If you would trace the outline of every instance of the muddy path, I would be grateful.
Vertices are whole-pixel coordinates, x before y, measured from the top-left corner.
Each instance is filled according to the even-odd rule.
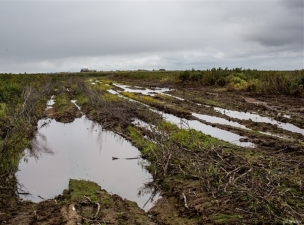
[[[170,146],[166,145],[158,135],[151,133],[151,127],[142,127],[140,132],[150,138],[168,153],[161,156],[154,153],[155,157],[163,157],[157,159],[158,165],[162,165],[163,169],[159,171],[155,169],[156,173],[164,173],[164,175],[155,176],[156,185],[162,192],[163,197],[150,211],[154,219],[161,224],[198,224],[202,223],[219,224],[233,224],[243,221],[250,224],[289,221],[296,224],[303,220],[302,208],[303,194],[301,186],[303,176],[303,139],[304,123],[302,110],[303,98],[297,98],[282,96],[265,96],[243,92],[237,92],[218,88],[202,87],[192,88],[170,85],[158,85],[145,82],[116,81],[129,85],[128,90],[114,84],[111,88],[123,96],[154,108],[164,113],[169,113],[182,119],[195,120],[212,127],[216,127],[243,136],[239,141],[255,143],[255,147],[251,149],[231,147],[228,143],[217,143],[202,149],[197,138],[193,140],[199,144],[191,151],[198,151],[195,156],[188,152],[191,148],[190,143],[186,144],[179,140]],[[207,152],[211,150],[216,152],[214,157],[208,158],[214,162],[209,164],[203,173],[205,165],[201,164],[207,157],[199,150]],[[172,88],[169,92],[159,93],[141,92],[137,90],[156,90],[161,87]],[[292,195],[296,198],[292,200],[283,191],[288,191],[293,187]],[[182,149],[182,152],[170,152],[169,147],[176,149]],[[194,161],[197,166],[191,166],[183,164]],[[145,122],[156,125],[152,121],[146,118]],[[135,140],[134,144],[145,149]],[[291,209],[283,208],[284,203]],[[180,157],[184,158],[185,162],[179,161]],[[276,199],[275,194],[282,197]],[[168,217],[173,221],[168,223]],[[163,209],[168,209],[165,214]],[[199,115],[205,116],[201,119]],[[243,183],[238,183],[241,179]],[[263,189],[261,185],[266,185]],[[231,189],[227,191],[229,185]],[[136,117],[135,113],[132,117]]]
[[[230,91],[222,88],[184,86],[166,82],[152,82],[133,80],[105,78],[97,77],[69,87],[69,91],[65,90],[62,95],[55,93],[57,98],[66,99],[62,104],[46,110],[46,115],[59,121],[69,123],[82,116],[78,107],[70,101],[75,99],[81,110],[88,118],[128,140],[141,151],[141,157],[149,161],[148,171],[153,175],[153,181],[147,183],[143,192],[149,190],[162,196],[148,212],[144,212],[133,202],[123,200],[118,196],[108,194],[95,184],[70,181],[69,189],[53,200],[45,201],[38,204],[27,202],[18,203],[1,214],[1,222],[15,225],[17,221],[24,221],[29,224],[78,224],[187,224],[287,224],[301,224],[304,220],[304,194],[302,186],[304,170],[304,128],[303,99],[283,96],[267,96],[243,92]],[[128,90],[121,85],[128,85]],[[232,139],[226,138],[232,134]],[[149,90],[144,93],[140,90]],[[198,127],[193,126],[194,122]],[[210,132],[214,128],[214,133]]]
[[[1,224],[47,224],[51,225],[62,224],[68,224],[72,225],[77,224],[148,224],[154,224],[143,210],[137,207],[136,203],[123,199],[117,195],[113,195],[102,189],[96,183],[80,180],[70,180],[69,183],[68,189],[64,190],[62,194],[57,196],[54,198],[43,201],[37,204],[27,201],[18,200],[18,206],[5,214],[1,214]]]
[[[163,112],[172,114],[182,118],[198,120],[208,125],[226,130],[248,137],[244,139],[267,147],[267,141],[272,149],[279,149],[283,146],[295,144],[296,148],[302,147],[297,142],[302,142],[304,123],[303,113],[301,112],[304,102],[303,98],[295,98],[283,96],[258,96],[242,92],[232,92],[217,88],[204,87],[194,88],[188,88],[170,85],[171,89],[169,97],[161,94],[158,94],[152,97],[159,102],[142,101],[143,102]],[[154,87],[150,85],[145,87],[146,83],[135,82],[135,85],[131,84],[135,91],[139,84],[143,88],[153,89]],[[234,113],[240,115],[232,116],[229,115]],[[114,87],[118,92],[121,88]],[[134,98],[141,101],[139,97]]]

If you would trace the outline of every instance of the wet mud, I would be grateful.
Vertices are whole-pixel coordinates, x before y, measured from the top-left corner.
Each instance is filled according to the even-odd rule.
[[[147,159],[159,159],[149,169],[154,179],[151,186],[161,192],[162,198],[146,213],[135,204],[116,195],[108,195],[105,190],[96,187],[92,193],[83,193],[88,185],[70,181],[68,190],[54,200],[44,201],[37,204],[24,201],[18,210],[14,209],[2,220],[9,224],[16,224],[16,221],[28,221],[33,224],[42,224],[48,220],[53,224],[65,223],[70,224],[84,223],[93,224],[239,224],[255,224],[282,223],[300,224],[304,221],[303,210],[303,196],[302,181],[303,175],[304,133],[304,99],[284,96],[270,96],[234,91],[218,88],[185,86],[171,83],[157,83],[133,80],[116,80],[106,85],[111,88],[104,92],[121,97],[122,101],[116,100],[115,104],[110,102],[96,106],[73,102],[62,112],[56,107],[46,109],[46,116],[68,124],[84,114],[90,119],[100,124],[106,129],[111,130],[133,143]],[[186,147],[181,143],[172,143],[174,151],[166,155],[167,145],[163,141],[166,136],[162,133],[156,133],[155,126],[165,117],[169,122],[178,125],[190,128],[202,133],[225,141],[198,147],[194,141]],[[143,140],[153,140],[153,144],[158,144],[164,151],[152,157],[144,152],[145,148],[144,144],[135,139],[129,131],[130,126],[138,127]],[[102,79],[94,79],[87,83],[95,88],[102,84]],[[44,217],[42,211],[49,203],[49,209]],[[131,92],[133,96],[125,97],[121,92]],[[130,157],[112,155],[115,159],[126,158]],[[285,206],[291,207],[289,212]],[[248,207],[252,207],[250,211],[246,211]],[[196,130],[194,124],[199,124]],[[61,202],[59,208],[56,202]],[[163,161],[159,160],[163,156]]]
[[[159,100],[165,104],[148,103],[145,101],[141,102],[162,112],[165,119],[168,114],[178,119],[176,121],[168,120],[176,124],[181,123],[180,118],[188,121],[187,125],[190,127],[189,121],[193,121],[200,122],[213,128],[218,128],[242,136],[237,140],[241,143],[254,143],[252,155],[258,154],[263,155],[271,160],[284,162],[289,160],[294,161],[303,171],[303,164],[300,162],[304,152],[304,130],[302,106],[304,103],[303,98],[297,98],[282,96],[264,96],[254,95],[244,92],[237,92],[214,88],[184,88],[171,86],[169,91],[161,94],[166,94],[172,98],[168,98],[157,94],[153,96],[155,100]],[[208,224],[234,224],[245,220],[248,224],[261,222],[261,218],[255,220],[245,215],[243,209],[235,210],[230,210],[237,203],[233,202],[227,204],[219,200],[213,201],[206,193],[197,191],[200,186],[196,184],[190,185],[184,185],[178,182],[179,192],[172,191],[163,193],[163,198],[150,211],[154,218],[162,224],[199,224],[203,221]],[[148,131],[152,129],[145,121],[139,122],[137,120],[137,125]],[[298,214],[297,219],[293,220],[285,219],[292,223],[299,224],[304,215]],[[207,134],[212,130],[207,127],[199,130],[203,133]],[[136,96],[146,95],[146,93],[139,93],[142,88],[136,90]],[[219,139],[223,139],[228,136],[223,133]],[[165,209],[168,209],[167,213],[163,213]],[[127,88],[132,89],[132,84]],[[192,209],[190,210],[189,204],[191,204]],[[152,90],[151,85],[147,86]],[[137,82],[136,86],[141,86]],[[227,209],[227,214],[223,212]],[[136,100],[141,99],[137,96]],[[293,164],[285,163],[291,166]],[[118,92],[122,90],[116,89]],[[170,107],[170,111],[166,110]]]
[[[72,180],[69,181],[68,188],[63,191],[63,193],[51,199],[45,200],[35,204],[31,202],[20,200],[17,208],[0,217],[1,224],[38,224],[46,224],[51,225],[68,224],[72,225],[81,224],[149,224],[154,224],[145,212],[145,211],[139,208],[136,203],[126,200],[115,194],[110,194],[95,183],[93,182],[81,180]]]

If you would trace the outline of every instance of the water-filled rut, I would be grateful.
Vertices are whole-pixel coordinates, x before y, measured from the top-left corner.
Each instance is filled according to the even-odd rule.
[[[94,181],[107,191],[136,202],[142,208],[151,195],[138,196],[138,190],[142,187],[145,182],[149,181],[152,177],[143,166],[146,162],[140,158],[140,152],[129,142],[112,132],[102,130],[101,126],[83,116],[81,118],[75,119],[73,123],[65,124],[52,119],[48,119],[40,120],[38,124],[38,131],[35,138],[32,142],[32,150],[26,150],[25,155],[19,166],[19,170],[16,175],[20,184],[24,185],[24,190],[32,195],[22,195],[22,197],[37,202],[41,201],[41,198],[51,198],[59,194],[68,187],[68,183],[70,178],[90,180]],[[147,210],[153,205],[149,202],[144,209]]]

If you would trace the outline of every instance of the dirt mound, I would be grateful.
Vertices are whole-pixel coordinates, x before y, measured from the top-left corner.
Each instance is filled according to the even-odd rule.
[[[43,201],[39,203],[34,203],[27,201],[20,201],[18,205],[9,209],[2,208],[0,212],[0,224],[47,224],[53,225],[60,224],[129,224],[141,224],[152,225],[154,224],[143,210],[139,208],[135,202],[129,201],[118,196],[109,194],[94,182],[79,180],[70,180],[69,185],[69,189],[64,190],[63,194],[58,196],[53,199]]]

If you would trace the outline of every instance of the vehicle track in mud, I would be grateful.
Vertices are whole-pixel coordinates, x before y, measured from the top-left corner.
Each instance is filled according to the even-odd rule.
[[[231,121],[237,122],[247,127],[248,129],[237,128],[227,125],[206,120],[199,120],[203,123],[239,134],[246,137],[244,141],[250,141],[256,144],[253,152],[249,153],[253,155],[258,154],[267,160],[260,164],[262,168],[267,167],[264,163],[269,160],[272,163],[282,163],[287,171],[289,167],[294,172],[294,166],[300,170],[303,174],[303,133],[304,123],[302,109],[304,102],[302,98],[297,98],[282,96],[261,96],[244,92],[228,91],[216,88],[207,88],[201,87],[188,89],[175,86],[170,86],[175,91],[167,92],[174,98],[168,98],[159,94],[152,97],[162,103],[149,102],[144,100],[143,102],[162,111],[169,108],[171,113],[177,116],[189,118],[189,113],[201,113],[210,116],[216,116]],[[175,191],[164,191],[164,198],[151,211],[155,219],[163,224],[174,224],[174,222],[167,222],[169,218],[176,218],[175,222],[187,218],[192,220],[183,221],[182,224],[197,224],[201,221],[214,224],[215,223],[233,224],[239,221],[247,221],[247,223],[257,223],[260,221],[292,221],[296,224],[303,220],[303,214],[296,210],[294,216],[298,219],[292,220],[277,217],[270,211],[269,218],[264,220],[260,217],[253,219],[257,214],[253,213],[237,207],[238,203],[233,200],[224,200],[231,202],[228,204],[223,204],[223,200],[216,200],[217,204],[221,205],[221,209],[212,204],[203,204],[201,202],[215,201],[203,191],[199,194],[194,194],[187,195],[181,194],[189,190],[197,190],[201,186],[197,184],[189,185],[184,185],[179,182],[175,183],[175,178],[171,178],[174,184],[169,185],[172,189],[176,184]],[[257,122],[252,119],[233,118],[214,109],[219,106],[224,109],[255,114],[264,118],[268,118],[269,122]],[[299,199],[303,199],[303,193],[301,190],[301,176],[300,174],[296,193],[299,194]],[[175,210],[169,210],[172,214],[165,216],[162,214],[165,207],[171,208],[173,203],[176,205]],[[249,169],[240,173],[240,177],[246,176],[254,170],[249,163],[246,167]],[[132,83],[128,82],[130,86],[140,86],[142,90],[145,84],[138,82]],[[137,93],[132,98],[141,101],[141,94]],[[295,124],[291,130],[286,130],[284,125]],[[272,186],[272,190],[268,190],[270,196],[273,190],[278,187]],[[268,170],[275,172],[276,168],[271,166]],[[301,200],[297,200],[298,207],[302,207]],[[262,200],[258,205],[266,204]],[[155,89],[149,84],[148,89]],[[188,205],[186,202],[186,195],[188,196]],[[190,204],[193,210],[188,210]],[[260,192],[267,192],[267,188]],[[279,207],[276,202],[274,207]],[[284,176],[294,176],[290,174]],[[237,163],[236,166],[233,170],[237,169]],[[282,99],[281,103],[278,99]],[[170,157],[166,159],[170,161]],[[161,181],[158,185],[162,185]],[[264,179],[269,179],[268,176]],[[248,179],[254,179],[254,177]]]
[[[155,185],[164,197],[149,211],[151,219],[144,213],[135,210],[128,216],[130,208],[120,211],[112,222],[118,224],[125,222],[129,224],[142,224],[153,223],[150,219],[159,224],[237,224],[242,222],[249,223],[262,223],[289,221],[296,223],[304,219],[300,211],[296,212],[291,211],[290,217],[281,217],[276,214],[269,214],[263,219],[261,215],[263,207],[258,205],[273,201],[279,212],[283,211],[280,201],[275,195],[279,196],[290,205],[303,209],[303,192],[300,184],[296,185],[303,177],[303,155],[304,135],[282,129],[275,125],[234,118],[213,109],[216,107],[243,112],[253,112],[265,117],[270,117],[282,123],[291,123],[302,129],[304,128],[303,99],[283,96],[264,96],[242,92],[229,91],[222,89],[206,87],[183,87],[179,85],[155,83],[128,81],[130,86],[150,87],[169,87],[176,90],[165,92],[184,100],[168,96],[158,95],[151,97],[161,103],[150,103],[149,105],[161,111],[169,112],[176,116],[193,119],[192,112],[221,118],[241,124],[250,130],[235,127],[206,120],[200,120],[202,123],[238,134],[247,137],[246,142],[250,141],[256,144],[255,149],[245,150],[246,154],[252,154],[252,159],[247,157],[248,163],[243,161],[242,148],[233,148],[228,144],[219,143],[207,149],[211,156],[210,160],[216,159],[215,165],[222,160],[225,161],[223,169],[218,175],[209,174],[212,179],[203,177],[209,170],[194,173],[197,168],[194,165],[192,175],[184,163],[194,162],[202,166],[206,156],[175,143],[179,150],[176,155],[168,154],[163,162],[154,162],[157,166],[162,166],[166,176],[159,175],[159,169],[149,169],[155,172]],[[151,124],[159,122],[159,117],[152,119],[148,112],[135,103],[131,106],[124,101],[110,104],[103,108],[98,108],[91,104],[80,105],[83,111],[89,118],[102,124],[106,129],[110,129],[131,141],[142,151],[142,147],[127,130],[135,118]],[[96,207],[91,201],[85,203],[64,197],[64,204],[65,210],[58,211],[58,207],[47,201],[38,205],[27,203],[17,209],[12,209],[11,214],[8,218],[2,220],[10,224],[19,219],[27,221],[25,215],[29,215],[32,224],[41,224],[47,221],[51,224],[56,224],[55,219],[61,218],[60,222],[74,220],[64,214],[68,213],[70,204],[77,204],[79,213],[83,216],[79,220],[89,219],[82,213],[86,210],[91,211],[91,224],[93,224]],[[278,184],[273,174],[278,174],[277,170],[279,165],[284,165],[286,170],[291,169],[292,171],[285,174],[287,180],[296,173],[299,179],[291,184],[285,183],[296,190],[290,195],[297,195],[298,200],[282,194],[286,189],[275,192]],[[252,200],[256,199],[256,212],[249,212],[239,204],[238,200],[246,207],[247,202],[243,198],[247,198],[240,193],[243,181],[252,183],[251,189],[258,185],[261,195],[255,196]],[[63,122],[70,122],[80,115],[76,106],[72,104],[62,112],[57,113],[56,108],[47,111],[47,115]],[[151,138],[165,146],[158,135],[144,128],[139,128],[141,134]],[[35,215],[38,207],[46,207],[45,212],[39,216],[40,222]],[[143,222],[137,223],[130,218],[143,214]],[[105,211],[102,219],[110,222],[111,212]],[[264,172],[268,170],[270,175],[263,174],[255,179],[254,171]],[[220,177],[228,184],[218,184],[214,179]],[[182,162],[178,168],[178,158],[184,158],[190,161]],[[116,206],[114,202],[109,208],[109,211]],[[272,133],[274,135],[267,135],[259,131]],[[284,183],[284,178],[279,178],[280,182]],[[238,153],[230,153],[234,150],[238,150]],[[260,196],[266,193],[265,199]],[[278,164],[272,167],[271,163]],[[287,114],[291,117],[283,117]],[[171,166],[170,160],[174,160]]]

